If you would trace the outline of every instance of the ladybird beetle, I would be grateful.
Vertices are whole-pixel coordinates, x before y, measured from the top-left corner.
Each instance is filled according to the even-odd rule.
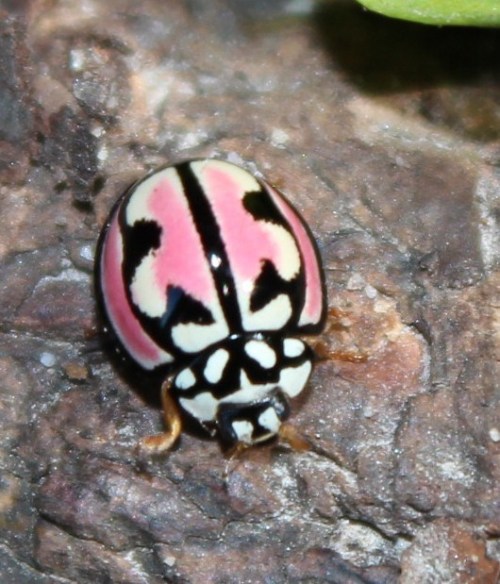
[[[289,401],[302,391],[312,370],[313,352],[300,336],[319,333],[324,326],[326,303],[323,274],[316,245],[302,218],[276,189],[234,164],[205,158],[158,169],[137,182],[118,200],[101,234],[96,261],[97,291],[103,314],[118,343],[139,366],[146,370],[166,370],[162,393],[167,431],[160,437],[146,438],[148,446],[157,450],[169,449],[181,433],[181,418],[193,419],[212,436],[231,446],[256,444],[276,436],[289,413]]]

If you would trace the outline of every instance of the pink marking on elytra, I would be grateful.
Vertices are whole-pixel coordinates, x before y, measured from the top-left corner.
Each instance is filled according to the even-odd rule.
[[[307,231],[297,214],[281,195],[274,189],[266,183],[267,189],[273,200],[291,227],[298,242],[302,256],[304,265],[306,281],[305,300],[303,308],[298,324],[301,326],[317,324],[322,319],[324,303],[321,271],[313,244]]]
[[[160,247],[155,251],[154,271],[154,284],[164,295],[169,285],[179,287],[213,311],[214,305],[219,303],[214,282],[206,260],[199,234],[196,230],[186,199],[179,185],[169,178],[165,176],[150,193],[146,205],[151,218],[155,220],[162,228]]]
[[[284,260],[282,247],[266,227],[265,222],[256,221],[250,213],[241,205],[245,192],[241,184],[225,170],[213,165],[208,165],[201,170],[203,176],[203,180],[209,194],[210,200],[222,232],[233,274],[236,279],[253,284],[261,272],[263,260],[270,260],[279,270]]]
[[[140,323],[130,308],[125,290],[122,272],[123,254],[123,243],[117,219],[116,212],[106,234],[102,253],[100,269],[101,285],[105,306],[109,320],[123,345],[132,357],[142,366],[147,369],[152,369],[157,366],[171,361],[172,357],[158,346],[144,331]]]
[[[263,260],[269,259],[280,272],[281,262],[286,261],[282,242],[277,241],[272,230],[266,229],[268,225],[265,221],[256,221],[250,213],[245,210],[241,202],[245,194],[245,186],[220,164],[200,166],[200,172],[203,183],[208,192],[224,237],[233,273],[243,286],[253,284],[260,273]],[[290,226],[298,246],[304,267],[306,280],[304,305],[298,321],[298,326],[317,325],[323,316],[324,300],[320,267],[311,238],[296,212],[277,191],[265,182],[265,187],[268,193]]]

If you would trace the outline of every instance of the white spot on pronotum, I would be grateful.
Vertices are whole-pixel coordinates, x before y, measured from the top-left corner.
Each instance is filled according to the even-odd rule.
[[[286,357],[293,358],[300,356],[304,352],[305,346],[303,342],[297,339],[289,338],[284,340],[284,354]]]
[[[276,434],[279,430],[281,424],[279,419],[273,407],[267,409],[259,416],[258,421],[261,426],[266,429],[272,434]]]
[[[244,370],[241,370],[240,375],[240,387],[241,389],[232,394],[231,393],[230,401],[237,403],[241,403],[257,401],[269,393],[269,392],[276,387],[276,383],[253,384]]]
[[[249,444],[253,443],[252,442],[253,426],[249,421],[235,421],[232,425],[234,431],[237,437],[237,441]]]
[[[240,375],[240,389],[239,389],[233,393],[226,396],[219,401],[222,403],[250,403],[259,401],[269,394],[277,385],[276,383],[262,384],[252,384],[244,370],[241,370]]]
[[[214,398],[210,392],[204,392],[191,399],[181,398],[179,401],[182,407],[190,414],[201,422],[214,420],[216,415],[218,405],[218,401]]]
[[[266,369],[272,368],[276,363],[277,358],[274,350],[264,341],[250,340],[245,345],[245,352],[262,367]]]
[[[225,367],[229,359],[229,354],[227,350],[221,348],[217,350],[211,355],[207,361],[205,368],[204,373],[206,380],[213,384],[217,383],[222,378]]]
[[[196,383],[196,379],[191,369],[187,368],[178,374],[175,380],[175,386],[179,389],[188,389]]]
[[[56,358],[54,354],[47,352],[43,352],[40,356],[40,363],[44,366],[48,368],[49,368],[53,367],[56,363]]]
[[[284,392],[290,397],[292,398],[298,395],[303,389],[311,373],[312,365],[310,361],[306,361],[301,365],[297,367],[291,367],[283,369],[281,373],[279,385]]]

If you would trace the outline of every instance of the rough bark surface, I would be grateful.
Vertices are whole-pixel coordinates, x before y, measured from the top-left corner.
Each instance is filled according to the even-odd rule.
[[[206,0],[0,0],[0,572],[2,582],[149,583],[496,583],[500,558],[499,228],[500,206],[500,31],[436,29],[377,18],[353,4],[276,1]],[[116,363],[98,331],[92,283],[93,256],[98,233],[114,200],[132,181],[157,164],[200,156],[225,158],[261,172],[284,191],[303,214],[317,238],[325,266],[332,318],[323,341],[336,351],[366,357],[360,361],[334,359],[317,365],[306,396],[294,405],[293,423],[313,445],[310,451],[297,452],[270,444],[227,461],[216,443],[185,433],[177,449],[166,456],[147,458],[134,448],[141,437],[161,430],[156,381],[131,374]]]

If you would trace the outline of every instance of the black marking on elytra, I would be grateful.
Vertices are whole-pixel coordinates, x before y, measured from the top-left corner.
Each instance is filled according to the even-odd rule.
[[[124,252],[124,257],[126,260],[123,265],[123,275],[128,288],[133,279],[136,269],[152,249],[159,249],[162,228],[155,221],[147,220],[140,220],[135,222],[132,226],[122,224],[122,229]]]
[[[172,310],[167,310],[167,297],[166,302],[166,313],[159,318],[151,318],[142,312],[132,299],[131,286],[137,269],[150,251],[160,247],[162,230],[161,226],[155,221],[143,219],[136,221],[130,226],[126,221],[126,210],[131,197],[138,186],[149,177],[145,178],[131,187],[122,200],[118,218],[123,241],[123,255],[124,259],[122,270],[128,302],[131,310],[140,322],[142,327],[145,331],[158,346],[174,355],[179,355],[179,349],[171,342],[169,323],[172,317]],[[171,369],[168,365],[163,367]],[[179,296],[177,302],[181,301]]]
[[[287,328],[287,332],[291,333],[298,332],[312,334],[320,332],[323,328],[326,320],[327,302],[326,286],[319,252],[316,241],[308,225],[301,215],[282,193],[275,189],[276,194],[296,217],[303,227],[313,247],[320,273],[323,303],[321,315],[317,322],[309,325],[298,326],[298,322],[304,306],[305,298],[305,280],[304,265],[305,259],[302,254],[302,250],[294,231],[273,200],[267,192],[268,187],[264,184],[261,191],[248,192],[243,199],[243,206],[252,214],[255,219],[275,223],[285,228],[292,236],[295,242],[301,258],[301,273],[296,286],[298,292],[292,300],[294,311],[292,319]],[[300,304],[295,304],[297,299]]]
[[[206,325],[214,323],[214,319],[212,313],[207,309],[205,305],[188,294],[181,288],[181,287],[173,286],[167,286],[167,297],[166,304],[167,308],[164,314],[161,318],[161,327],[172,327],[180,323],[192,323]]]
[[[292,280],[287,281],[280,277],[273,263],[268,260],[264,260],[260,273],[256,280],[250,299],[250,309],[254,312],[260,310],[280,294],[287,294],[292,305],[292,313],[290,322],[280,330],[288,331],[289,327],[294,328],[304,302],[304,277],[302,264],[299,271]]]
[[[131,226],[126,223],[126,211],[129,200],[142,180],[131,187],[122,200],[118,218],[123,241],[123,250],[124,262],[122,268],[124,280],[126,284],[125,288],[130,308],[135,315],[139,319],[144,330],[158,346],[174,355],[176,368],[185,364],[191,359],[193,355],[186,354],[176,346],[171,337],[172,328],[177,324],[190,322],[209,325],[214,322],[213,315],[203,304],[186,293],[181,287],[169,286],[165,292],[165,312],[160,318],[152,318],[143,313],[133,301],[130,288],[136,271],[143,260],[151,250],[159,249],[161,242],[162,228],[157,222],[150,220],[138,220]],[[169,369],[173,366],[167,365],[159,367]]]
[[[246,193],[243,202],[244,208],[258,221],[264,221],[279,225],[287,231],[292,236],[300,257],[300,272],[290,281],[286,281],[279,276],[274,265],[267,260],[263,263],[262,270],[257,279],[250,300],[250,310],[255,311],[261,309],[280,293],[288,293],[292,306],[292,315],[288,324],[282,330],[291,333],[298,331],[298,323],[305,301],[305,291],[306,285],[304,267],[304,258],[298,241],[293,230],[264,186],[261,191],[254,191]],[[277,191],[277,196],[282,198],[284,202],[297,217],[304,224],[300,216],[294,209],[292,205],[286,201],[282,194]],[[308,232],[314,246],[312,235]]]
[[[238,333],[243,331],[235,285],[228,257],[219,227],[203,188],[199,183],[194,173],[190,161],[177,166],[177,171],[184,189],[184,194],[186,198],[205,251],[205,255],[213,275],[214,281],[226,321],[232,333]],[[215,255],[219,260],[216,265],[209,260]]]
[[[255,282],[255,285],[250,298],[250,309],[254,312],[260,310],[280,294],[285,291],[285,282],[278,274],[274,265],[269,260],[265,260],[261,271]]]
[[[258,221],[267,221],[287,227],[287,224],[280,211],[274,203],[272,199],[265,189],[258,191],[253,191],[245,193],[243,200],[243,207]]]

